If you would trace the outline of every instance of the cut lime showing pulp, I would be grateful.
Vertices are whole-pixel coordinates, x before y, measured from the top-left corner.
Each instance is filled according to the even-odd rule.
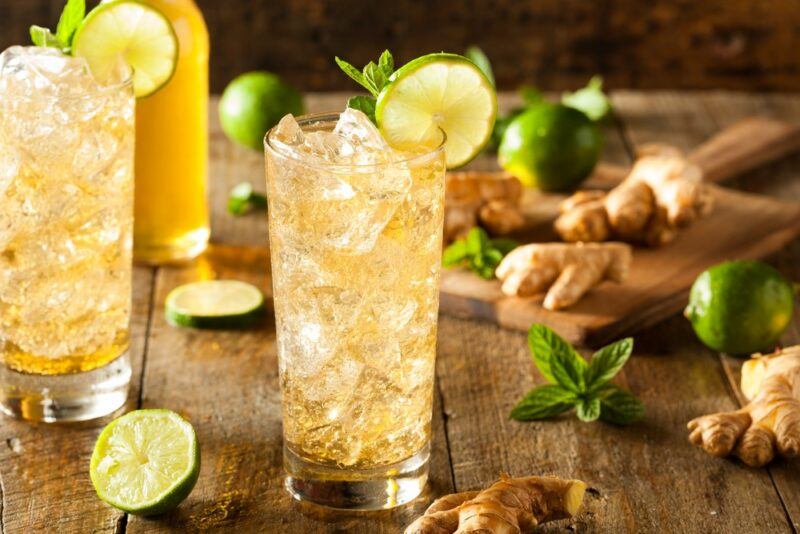
[[[259,289],[247,283],[231,280],[213,280],[185,284],[172,290],[166,298],[166,316],[169,323],[179,326],[202,328],[239,328],[248,326],[257,320],[263,313],[264,299]]]
[[[164,513],[178,506],[191,492],[199,476],[200,464],[200,452],[195,432],[191,424],[173,411],[160,409],[147,409],[130,412],[113,421],[104,428],[95,445],[90,464],[90,474],[93,485],[99,497],[107,503],[121,510],[136,515],[155,515]]]
[[[390,82],[382,91],[377,99],[376,116],[381,133],[395,149],[418,152],[419,147],[434,149],[442,142],[441,131],[447,136],[445,148],[447,168],[454,168],[466,164],[475,157],[490,139],[497,112],[496,94],[492,84],[481,70],[467,58],[453,54],[439,53],[424,56],[410,62],[393,74]]]
[[[133,69],[133,86],[137,98],[148,96],[156,92],[168,82],[174,73],[178,58],[178,41],[170,21],[156,8],[135,0],[117,0],[101,4],[90,12],[77,31],[73,43],[73,55],[83,57],[87,60],[96,78],[103,80],[111,79],[122,58]]]

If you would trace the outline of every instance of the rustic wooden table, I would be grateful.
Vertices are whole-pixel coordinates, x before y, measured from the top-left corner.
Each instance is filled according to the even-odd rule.
[[[266,219],[261,213],[235,219],[225,213],[226,193],[233,184],[247,179],[263,190],[263,155],[234,147],[222,135],[213,109],[211,133],[211,190],[213,247],[205,257],[182,268],[137,268],[135,272],[132,357],[135,377],[126,409],[162,407],[179,411],[196,426],[202,448],[202,471],[195,491],[176,511],[156,519],[131,518],[97,500],[88,475],[89,456],[99,431],[111,418],[79,425],[47,426],[0,419],[0,472],[3,533],[54,532],[189,532],[207,530],[239,532],[399,532],[439,494],[485,487],[502,473],[514,475],[552,474],[583,479],[590,485],[583,511],[576,519],[548,525],[543,531],[616,532],[797,532],[800,527],[800,461],[778,461],[765,469],[753,470],[731,461],[713,458],[688,444],[685,422],[700,414],[734,408],[740,400],[737,387],[739,361],[714,353],[697,343],[686,321],[679,316],[637,334],[635,354],[619,379],[645,402],[648,412],[643,423],[627,428],[581,423],[574,418],[526,424],[510,421],[506,415],[519,397],[541,380],[529,358],[524,335],[484,324],[442,316],[440,320],[430,485],[428,493],[412,504],[393,511],[365,514],[324,512],[293,502],[283,488],[280,399],[274,325],[270,318],[262,329],[244,332],[208,332],[172,328],[164,321],[163,304],[169,290],[182,282],[211,277],[232,277],[255,283],[269,293]],[[761,114],[800,122],[800,95],[750,95],[723,93],[620,92],[613,95],[617,118],[606,126],[606,161],[630,163],[632,150],[643,142],[664,141],[688,150],[727,124],[748,115]],[[800,155],[732,184],[742,189],[800,201],[800,160]],[[800,281],[800,240],[771,260],[787,275]],[[342,109],[344,95],[309,95],[310,110]],[[800,315],[786,334],[784,343],[800,342]],[[495,164],[489,157],[472,165],[489,167]],[[503,96],[502,105],[513,105],[513,97]]]

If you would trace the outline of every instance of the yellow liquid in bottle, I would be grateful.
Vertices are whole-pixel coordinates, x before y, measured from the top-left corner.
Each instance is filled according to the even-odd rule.
[[[205,250],[209,235],[209,219],[207,199],[208,143],[208,70],[209,44],[208,33],[201,13],[192,0],[145,0],[160,10],[171,20],[178,37],[180,49],[177,67],[173,77],[161,90],[149,97],[137,101],[136,126],[134,257],[137,262],[157,264],[190,259]]]

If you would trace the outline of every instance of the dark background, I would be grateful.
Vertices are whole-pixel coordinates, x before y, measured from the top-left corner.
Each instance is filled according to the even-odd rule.
[[[303,90],[352,90],[355,86],[334,66],[333,55],[339,55],[360,66],[388,47],[400,63],[430,51],[461,52],[468,44],[479,44],[492,59],[500,89],[512,89],[524,82],[555,91],[581,86],[595,73],[603,74],[609,88],[713,88],[758,91],[800,90],[800,0],[351,0],[197,0],[208,22],[212,43],[212,89],[218,93],[232,77],[246,70],[261,68],[277,72]],[[31,24],[55,26],[64,0],[0,0],[0,49],[16,43],[28,43],[27,28]]]

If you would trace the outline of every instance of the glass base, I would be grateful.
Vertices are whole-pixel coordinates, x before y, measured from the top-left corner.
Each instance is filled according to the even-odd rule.
[[[184,235],[168,243],[147,243],[140,239],[134,239],[134,261],[141,264],[154,265],[177,263],[192,260],[203,252],[207,248],[210,233],[208,228],[200,228]]]
[[[375,510],[392,508],[407,503],[421,494],[427,482],[430,451],[428,443],[423,448],[410,458],[394,464],[368,469],[343,469],[314,463],[300,457],[284,444],[284,467],[287,473],[285,486],[295,499],[331,508],[349,510]]]
[[[122,406],[126,402],[131,375],[131,368],[127,352],[105,366],[82,373],[58,375],[41,375],[21,373],[0,365],[0,411],[10,416],[25,420],[50,423],[55,422],[70,422],[90,420],[110,414]]]

